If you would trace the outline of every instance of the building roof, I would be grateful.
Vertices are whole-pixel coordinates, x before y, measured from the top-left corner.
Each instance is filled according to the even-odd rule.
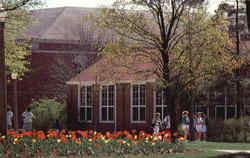
[[[81,20],[82,18],[83,17],[89,15],[89,13],[93,13],[99,10],[97,8],[93,8],[71,7],[61,7],[59,8],[53,8],[43,9],[33,10],[32,13],[37,21],[32,27],[28,29],[27,34],[30,37],[35,39],[39,39],[56,40],[79,41],[80,39],[80,35],[79,31],[81,31],[82,26],[85,22]]]
[[[123,56],[103,57],[97,62],[83,71],[79,74],[66,83],[69,84],[91,85],[95,83],[108,83],[112,82],[113,83],[117,82],[119,83],[142,82],[146,81],[148,82],[152,82],[156,80],[158,78],[156,74],[154,74],[156,66],[151,62],[144,57],[140,56],[127,56],[125,55]]]

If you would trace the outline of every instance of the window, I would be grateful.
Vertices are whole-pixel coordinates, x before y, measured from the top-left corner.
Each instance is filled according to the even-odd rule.
[[[84,86],[80,88],[80,106],[79,110],[80,116],[80,121],[91,121],[92,119],[92,108],[93,110],[92,101],[92,87],[90,86]]]
[[[133,85],[131,91],[132,89],[132,98],[131,102],[132,102],[131,108],[131,112],[132,122],[138,122],[145,121],[146,119],[146,100],[145,85]]]
[[[155,112],[157,112],[161,114],[161,119],[162,121],[167,114],[167,102],[166,98],[165,91],[156,91],[155,94]]]
[[[215,115],[217,120],[223,120],[233,118],[236,116],[237,110],[237,106],[235,105],[216,105],[215,111]]]
[[[114,121],[114,114],[115,98],[115,89],[114,85],[110,85],[108,86],[102,86],[101,93],[101,121]]]

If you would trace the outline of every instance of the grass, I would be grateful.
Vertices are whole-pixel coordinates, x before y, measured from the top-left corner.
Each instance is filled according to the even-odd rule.
[[[208,151],[216,149],[221,150],[221,149],[236,150],[250,150],[250,143],[228,143],[212,142],[190,142],[192,143],[188,143],[188,146],[187,144],[186,149],[201,149],[207,151]]]
[[[216,149],[220,150],[224,149],[233,150],[250,150],[250,143],[231,143],[203,142],[189,142],[191,143],[186,143],[186,144],[185,148],[191,150],[200,150],[203,152],[195,153],[184,153],[186,154],[181,153],[164,155],[148,155],[150,156],[142,155],[137,155],[115,156],[99,156],[102,158],[146,158],[166,158],[164,157],[171,158],[208,158],[219,155],[225,155],[229,153],[218,152],[214,150],[216,150]],[[84,158],[82,157],[66,157],[69,158]],[[95,157],[89,156],[91,157],[86,157],[89,158],[97,158]],[[59,158],[67,158],[65,157],[56,157]]]

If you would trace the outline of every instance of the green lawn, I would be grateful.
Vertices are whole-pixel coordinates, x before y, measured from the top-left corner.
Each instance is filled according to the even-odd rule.
[[[224,143],[206,142],[189,142],[191,143],[186,143],[186,147],[184,148],[191,150],[200,150],[203,152],[197,153],[186,153],[185,155],[182,153],[173,154],[165,155],[159,155],[141,156],[128,155],[124,156],[101,156],[99,157],[106,158],[125,158],[123,157],[130,158],[166,158],[164,157],[171,158],[206,158],[218,155],[229,154],[227,153],[213,151],[216,149],[225,149],[244,150],[250,150],[250,142],[249,144],[243,143]],[[65,157],[57,157],[60,158],[67,158]],[[97,158],[95,157],[87,157],[90,158]],[[77,158],[75,157],[70,157],[73,158]]]

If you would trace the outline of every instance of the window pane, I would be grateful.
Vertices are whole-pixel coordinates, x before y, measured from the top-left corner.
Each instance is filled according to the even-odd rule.
[[[145,121],[146,119],[146,108],[145,107],[141,107],[140,110],[140,121]]]
[[[167,105],[167,101],[166,92],[164,89],[162,94],[163,100],[163,105]]]
[[[145,105],[145,94],[146,96],[145,91],[145,85],[140,85],[140,105]]]
[[[134,121],[138,121],[138,109],[139,108],[135,107],[133,108],[132,109],[132,116],[133,116],[132,120]]]
[[[88,86],[87,89],[87,105],[90,106],[92,105],[92,97],[91,92],[92,94],[91,86]]]
[[[113,107],[109,107],[108,110],[108,120],[113,121],[114,119],[113,115],[114,117],[114,109],[113,111],[114,108]]]
[[[81,121],[85,120],[85,108],[80,108],[80,119]]]
[[[227,107],[227,119],[234,118],[235,114],[235,107]]]
[[[83,87],[85,86],[81,87],[80,92],[80,102],[81,106],[85,106],[86,105],[85,102],[85,87]]]
[[[138,89],[138,85],[133,85],[133,89],[132,87],[133,91],[133,105],[138,105],[138,96],[139,98]]]
[[[162,107],[156,107],[156,113],[158,113],[162,114]]]
[[[107,86],[103,86],[102,89],[102,105],[107,105]]]
[[[108,108],[104,107],[102,109],[102,120],[105,121],[107,120],[107,109]]]
[[[87,108],[87,119],[88,121],[92,120],[92,108]]]
[[[224,120],[225,118],[225,111],[224,107],[216,107],[216,119],[220,120]]]
[[[162,105],[162,95],[161,91],[157,91],[156,94],[156,105]]]
[[[163,119],[166,115],[167,117],[167,107],[163,107],[163,113],[162,117]]]
[[[114,105],[114,86],[109,86],[108,91],[108,96],[109,100],[108,101],[109,105]]]

